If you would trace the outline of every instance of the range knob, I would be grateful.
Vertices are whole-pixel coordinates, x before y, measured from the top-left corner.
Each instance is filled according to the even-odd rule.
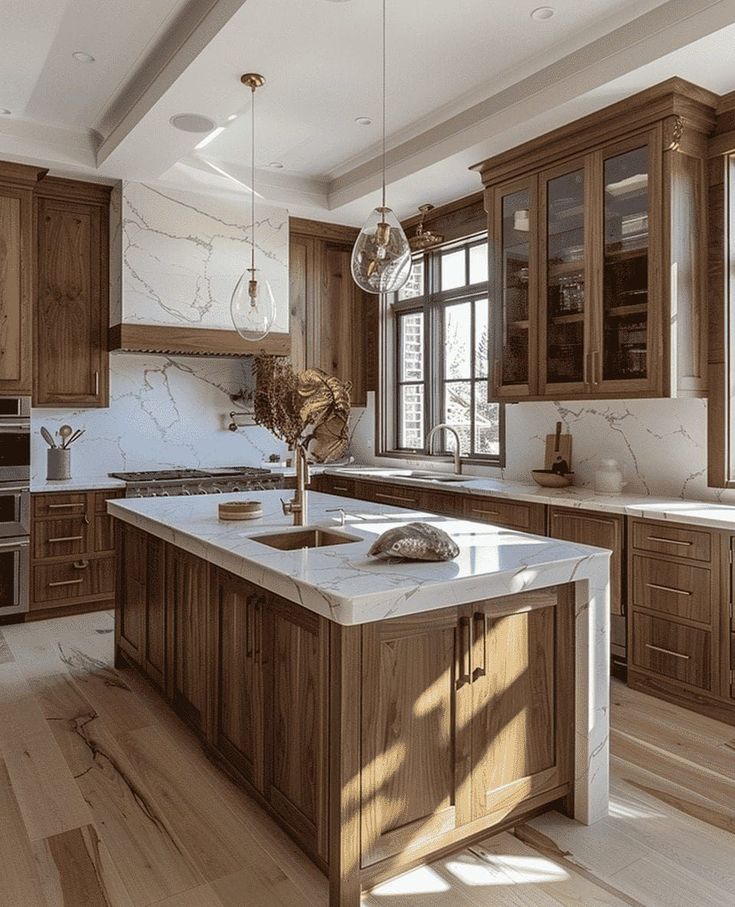
[[[240,486],[239,486],[235,484],[231,487],[231,491],[234,492],[240,492],[241,490]]]
[[[198,486],[196,490],[196,494],[203,495],[207,494],[207,490],[202,485]]]
[[[191,490],[185,487],[183,488],[182,489],[182,494],[188,496],[190,496],[192,492],[191,491]]]

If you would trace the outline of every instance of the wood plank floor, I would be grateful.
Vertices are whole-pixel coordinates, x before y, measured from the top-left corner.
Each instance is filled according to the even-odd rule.
[[[0,907],[327,907],[327,881],[258,807],[205,759],[197,740],[135,672],[113,670],[113,616],[99,613],[0,628]],[[735,906],[735,729],[632,691],[615,682],[612,699],[612,804],[609,818],[588,829],[554,812],[382,885],[363,898],[365,907],[443,907],[642,905],[649,907]]]

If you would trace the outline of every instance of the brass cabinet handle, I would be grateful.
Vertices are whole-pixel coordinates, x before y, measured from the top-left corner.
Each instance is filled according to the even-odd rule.
[[[49,588],[56,587],[60,587],[74,585],[82,584],[85,580],[82,578],[70,580],[49,582],[48,585]]]
[[[488,510],[473,508],[471,512],[474,514],[479,514],[491,516],[496,516],[500,515],[500,512],[496,510]]]
[[[75,561],[73,564],[74,569],[80,570],[87,569],[89,565],[89,561],[85,560],[81,560],[79,561]]]
[[[346,486],[341,486],[334,484],[332,487],[334,491],[345,492],[345,493],[349,492],[349,488],[345,487]]]
[[[381,498],[388,501],[395,501],[403,503],[418,504],[417,499],[405,497],[390,495],[383,493],[376,492],[375,495],[376,498]]]
[[[472,643],[472,624],[470,618],[463,617],[459,619],[458,633],[459,665],[458,676],[456,686],[457,689],[472,681],[470,663],[470,651]]]
[[[684,546],[689,547],[693,545],[692,541],[679,540],[656,536],[647,536],[648,540],[654,542],[670,544]]]
[[[646,585],[650,588],[671,593],[674,594],[686,596],[692,596],[692,591],[683,590],[658,584],[648,582]]]
[[[677,652],[661,647],[652,644],[646,643],[645,646],[646,648],[660,653],[665,654],[684,660],[690,660],[690,655]]]
[[[82,535],[77,536],[70,536],[64,537],[50,538],[46,541],[50,544],[84,540]]]
[[[483,612],[476,612],[473,616],[473,620],[478,627],[475,633],[479,632],[482,637],[482,666],[476,666],[472,673],[472,678],[473,682],[479,678],[486,676],[487,670],[487,615]]]
[[[66,509],[85,508],[87,504],[83,503],[63,503],[61,504],[57,503],[55,504],[53,503],[48,505],[48,510],[57,509]]]
[[[600,382],[601,375],[599,375],[599,353],[597,350],[593,350],[591,355],[592,355],[592,385],[598,385]]]
[[[95,385],[94,394],[96,396],[98,396],[100,392],[100,376],[99,371],[95,371],[94,376],[94,387]]]

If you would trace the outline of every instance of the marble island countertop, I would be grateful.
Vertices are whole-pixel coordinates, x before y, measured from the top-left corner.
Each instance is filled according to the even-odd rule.
[[[419,470],[351,466],[340,468],[326,468],[326,474],[376,482],[387,481],[430,489],[438,492],[492,496],[527,502],[646,518],[735,531],[735,507],[706,501],[631,494],[612,495],[600,494],[589,488],[571,486],[560,489],[552,489],[503,479],[466,476],[464,482],[443,482],[411,476],[410,472]]]
[[[592,580],[598,589],[607,585],[609,551],[528,535],[485,524],[313,492],[309,494],[309,525],[326,527],[358,537],[356,542],[323,548],[286,551],[269,547],[253,538],[269,532],[294,530],[290,519],[281,513],[280,491],[182,497],[109,500],[108,511],[116,517],[338,623],[352,625],[436,609],[563,583]],[[391,563],[367,557],[371,542],[386,529],[418,519],[440,526],[457,542],[461,551],[455,560],[442,563]],[[264,517],[254,521],[230,522],[218,520],[218,505],[225,500],[257,499],[263,501]],[[346,515],[344,528],[340,526],[340,517],[329,509],[344,508]]]

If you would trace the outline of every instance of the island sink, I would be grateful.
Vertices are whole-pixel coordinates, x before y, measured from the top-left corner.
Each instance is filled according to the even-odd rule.
[[[312,527],[294,531],[288,531],[252,536],[252,540],[264,545],[281,550],[292,550],[322,548],[363,541],[360,537],[317,527]]]

